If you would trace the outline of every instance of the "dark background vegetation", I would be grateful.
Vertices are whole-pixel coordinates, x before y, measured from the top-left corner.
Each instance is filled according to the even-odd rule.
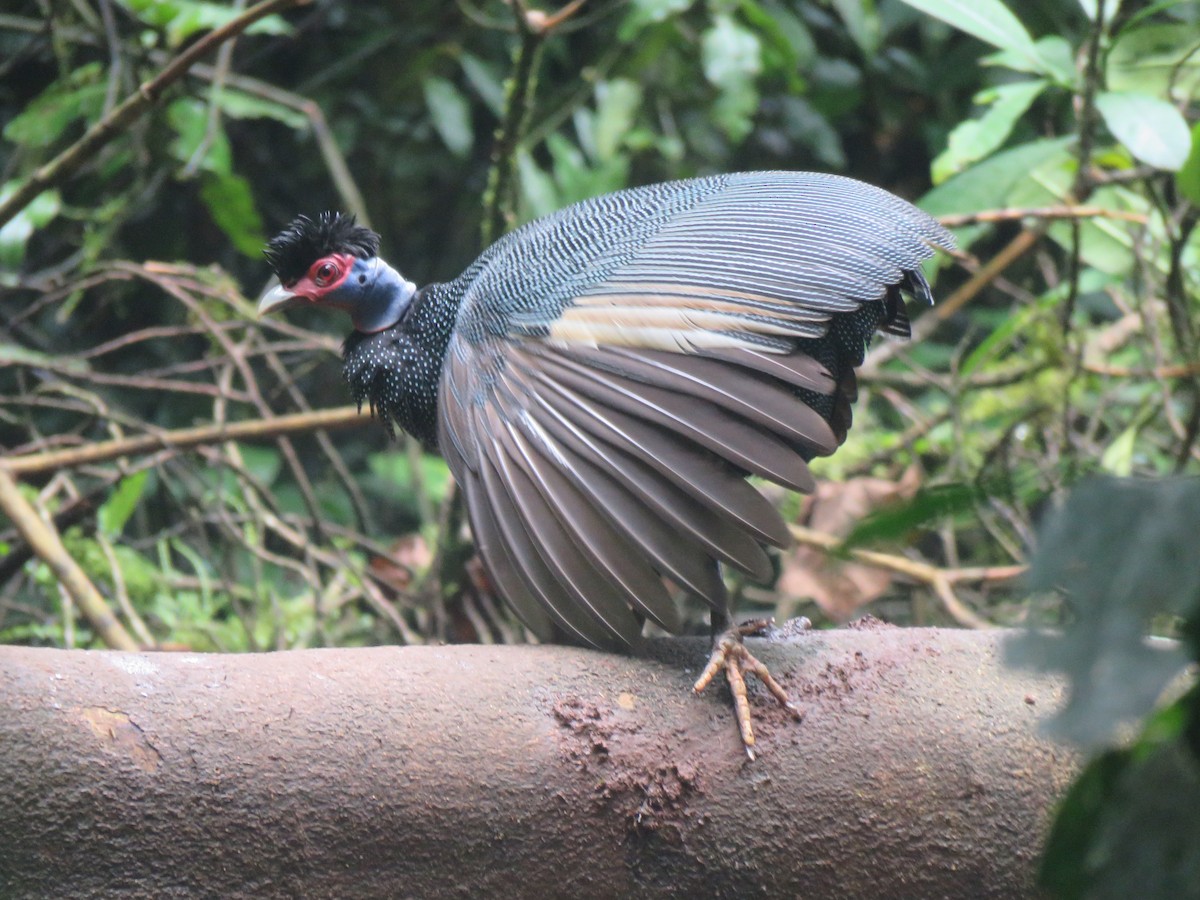
[[[345,405],[337,352],[348,323],[322,313],[259,324],[252,303],[268,277],[260,246],[298,212],[349,209],[381,233],[386,257],[417,283],[454,277],[498,230],[582,197],[651,181],[742,169],[816,169],[856,176],[908,197],[956,229],[960,252],[931,266],[940,305],[912,312],[920,341],[877,345],[864,368],[855,428],[846,446],[818,469],[827,482],[814,504],[783,495],[801,547],[782,556],[776,585],[738,585],[743,610],[837,622],[864,607],[901,624],[1078,623],[1095,602],[1093,638],[1035,647],[1026,657],[1087,674],[1118,645],[1128,666],[1096,693],[1138,686],[1127,707],[1081,713],[1090,742],[1108,740],[1105,723],[1142,716],[1173,669],[1142,658],[1142,632],[1195,636],[1200,593],[1190,575],[1200,554],[1194,485],[1184,479],[1103,486],[1093,504],[1071,504],[1032,583],[1014,580],[1036,548],[1035,524],[1085,477],[1195,475],[1200,454],[1200,243],[1195,234],[1200,205],[1200,24],[1194,4],[1063,0],[1052,4],[919,0],[642,0],[573,4],[541,35],[543,18],[501,2],[383,2],[316,2],[269,17],[203,60],[68,176],[4,219],[0,235],[0,445],[17,479],[3,508],[32,507],[138,644],[231,651],[440,640],[520,641],[522,629],[499,605],[455,523],[444,465],[345,415],[324,431],[298,423],[292,436],[174,446],[175,429],[255,420]],[[0,210],[4,199],[204,33],[236,17],[242,6],[184,0],[99,0],[93,3],[16,3],[0,16]],[[1142,743],[1103,756],[1058,838],[1061,892],[1093,890],[1138,821],[1124,806],[1103,807],[1165,746],[1178,756],[1163,783],[1196,787],[1197,702],[1188,694]],[[0,641],[78,647],[103,645],[93,618],[26,530],[0,520]],[[88,463],[47,454],[148,433],[163,443]],[[1161,563],[1138,573],[1144,592],[1113,588],[1151,548],[1163,550]],[[849,533],[858,561],[833,562],[824,546]],[[1071,593],[1072,559],[1106,574]],[[509,84],[524,51],[536,77]],[[488,190],[503,172],[514,173],[512,192]],[[1175,832],[1194,837],[1195,802]]]

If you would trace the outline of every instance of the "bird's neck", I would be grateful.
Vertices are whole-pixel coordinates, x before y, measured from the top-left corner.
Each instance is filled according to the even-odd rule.
[[[369,334],[379,332],[396,324],[403,316],[416,291],[416,286],[408,281],[382,259],[377,257],[367,260],[359,260],[351,274],[351,281],[355,273],[360,272],[359,281],[365,280],[365,286],[353,285],[353,299],[344,307],[350,313],[355,330]]]
[[[347,339],[343,348],[344,373],[354,399],[360,406],[366,403],[391,432],[396,426],[416,438],[429,449],[437,448],[437,399],[443,361],[457,316],[459,298],[443,284],[433,284],[418,290],[403,318],[391,328],[372,334],[355,331]]]

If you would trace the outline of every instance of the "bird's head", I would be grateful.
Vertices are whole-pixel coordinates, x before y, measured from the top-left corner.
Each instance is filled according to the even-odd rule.
[[[354,216],[325,212],[315,218],[300,216],[269,242],[264,252],[280,283],[267,290],[257,303],[259,315],[303,305],[327,306],[347,311],[358,332],[375,333],[391,327],[403,316],[416,292],[416,287],[378,257],[379,235],[367,228],[356,224]]]

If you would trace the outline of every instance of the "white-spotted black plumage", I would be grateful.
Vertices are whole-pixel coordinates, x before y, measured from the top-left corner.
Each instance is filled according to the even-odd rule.
[[[478,547],[501,593],[537,633],[615,649],[635,643],[645,618],[674,631],[680,622],[664,578],[727,614],[728,601],[719,565],[731,565],[760,580],[771,573],[764,545],[785,545],[789,534],[777,512],[744,478],[751,473],[804,492],[813,488],[807,461],[832,452],[844,440],[856,391],[854,373],[875,330],[908,336],[903,295],[931,299],[920,264],[953,238],[931,218],[888,192],[843,177],[770,171],[717,176],[631,189],[577,204],[502,237],[456,280],[420,290],[395,326],[373,335],[352,334],[345,347],[346,375],[356,400],[443,453],[462,487]]]

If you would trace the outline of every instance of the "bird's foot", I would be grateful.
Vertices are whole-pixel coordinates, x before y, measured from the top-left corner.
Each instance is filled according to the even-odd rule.
[[[791,701],[786,691],[773,677],[766,666],[749,652],[744,643],[744,637],[764,632],[773,622],[768,619],[759,619],[732,626],[717,638],[708,662],[693,688],[696,693],[703,692],[720,669],[724,671],[732,693],[737,721],[745,750],[751,760],[755,759],[755,738],[753,730],[745,674],[752,673],[762,682],[783,707],[799,721],[802,717],[801,711]]]

